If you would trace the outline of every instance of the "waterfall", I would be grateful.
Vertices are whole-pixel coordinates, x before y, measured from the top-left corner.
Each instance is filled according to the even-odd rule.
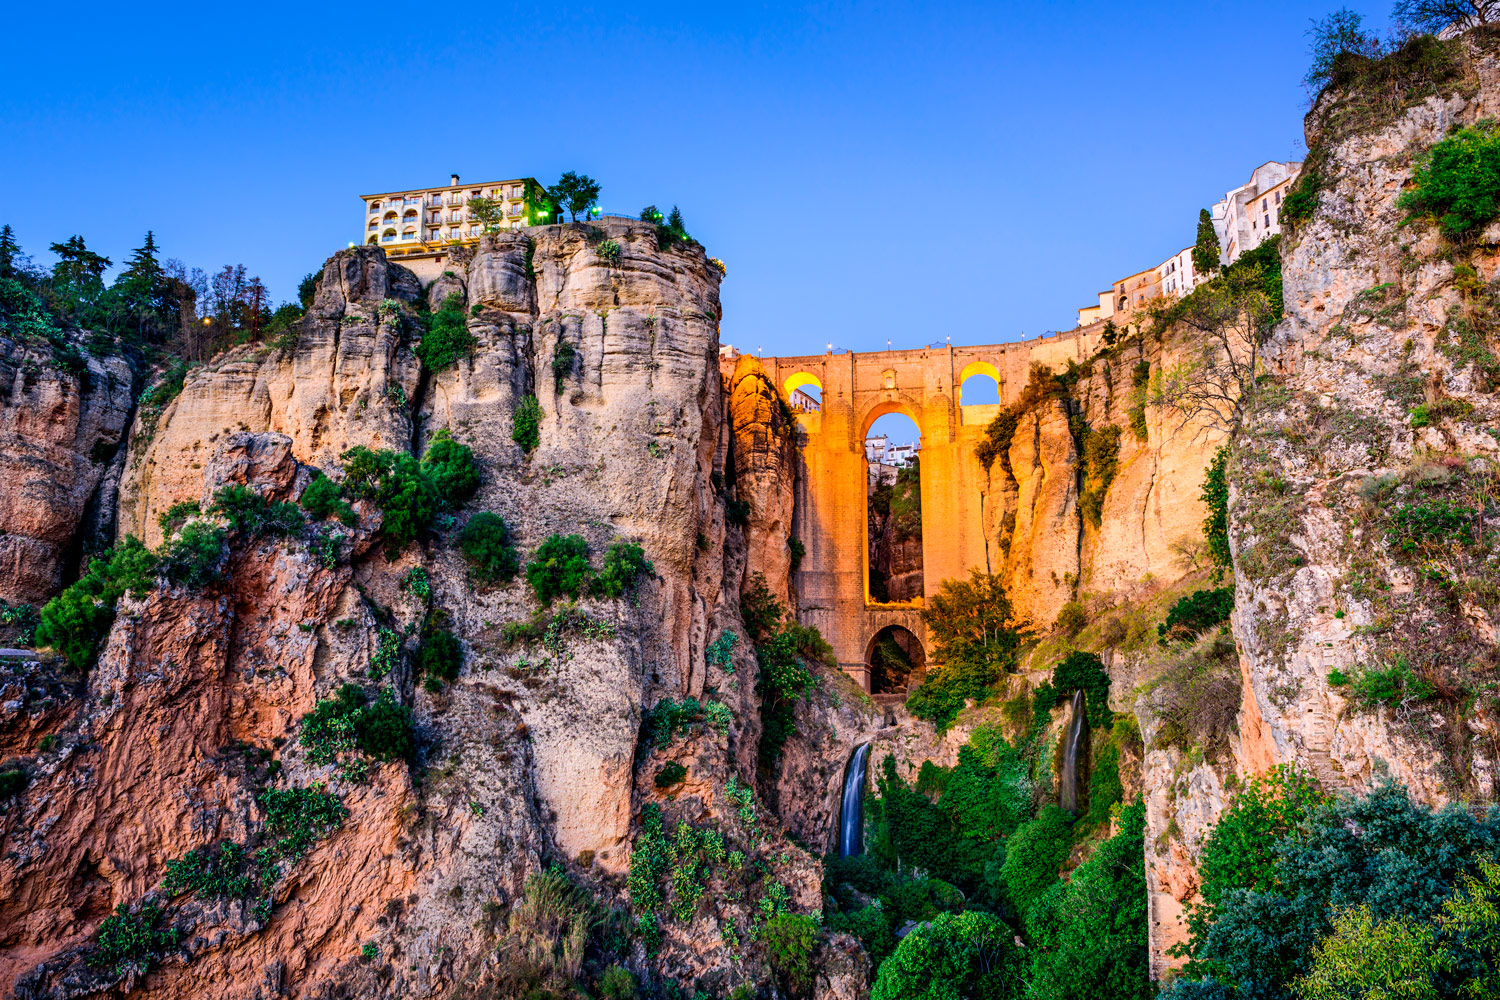
[[[1082,689],[1076,689],[1071,700],[1072,715],[1067,732],[1062,769],[1060,800],[1061,808],[1075,815],[1079,814],[1078,773],[1078,755],[1087,729],[1085,696]]]
[[[870,745],[866,743],[858,746],[854,751],[847,766],[839,820],[839,854],[843,857],[861,854],[863,849],[862,839],[863,829],[863,802],[867,761]]]

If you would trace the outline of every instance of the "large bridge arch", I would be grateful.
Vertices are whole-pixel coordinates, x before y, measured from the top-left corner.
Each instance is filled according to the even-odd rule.
[[[868,554],[864,436],[873,422],[885,413],[902,412],[914,420],[921,436],[924,600],[946,579],[966,577],[971,569],[991,570],[999,558],[987,542],[996,535],[996,513],[987,501],[988,478],[973,452],[994,412],[1019,396],[1034,361],[1059,369],[1070,359],[1082,362],[1100,346],[1101,323],[1074,333],[1009,344],[763,358],[770,380],[789,394],[795,378],[811,376],[821,388],[821,410],[797,413],[799,449],[793,532],[806,549],[795,581],[800,622],[817,626],[833,647],[841,666],[869,690],[868,646],[873,636],[887,625],[900,625],[921,639],[930,664],[920,602],[898,606],[871,604],[866,588]],[[965,378],[977,373],[997,379],[1000,404],[962,405],[960,391]]]

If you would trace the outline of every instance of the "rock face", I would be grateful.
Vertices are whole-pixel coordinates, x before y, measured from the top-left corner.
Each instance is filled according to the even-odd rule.
[[[59,590],[88,505],[96,495],[128,424],[134,400],[134,375],[128,363],[117,354],[100,359],[83,352],[87,371],[78,374],[55,363],[52,350],[0,336],[0,483],[0,600],[16,603],[41,602]],[[113,509],[113,499],[106,499],[105,506]]]
[[[1308,116],[1308,141],[1323,161],[1317,208],[1283,251],[1287,316],[1267,351],[1281,391],[1262,393],[1247,424],[1247,442],[1231,470],[1237,594],[1236,626],[1257,713],[1277,759],[1306,767],[1331,788],[1367,789],[1390,775],[1427,803],[1493,800],[1499,714],[1486,695],[1466,700],[1500,662],[1496,647],[1494,543],[1497,458],[1497,331],[1490,312],[1500,260],[1494,249],[1497,227],[1456,252],[1428,221],[1405,226],[1398,202],[1418,155],[1456,127],[1500,114],[1500,60],[1489,37],[1477,32],[1463,38],[1465,73],[1449,94],[1431,97],[1378,128],[1355,134],[1337,132],[1339,94],[1327,94]],[[1376,705],[1352,693],[1378,671],[1401,690]],[[1440,539],[1430,520],[1452,510],[1463,511],[1466,529]]]
[[[752,377],[735,394],[744,424],[732,427],[716,362],[719,273],[696,246],[659,251],[653,227],[611,222],[599,227],[553,227],[486,239],[464,273],[443,276],[428,293],[437,303],[458,294],[475,349],[456,365],[427,374],[413,354],[420,287],[374,247],[342,251],[329,261],[295,344],[235,351],[188,375],[181,393],[137,427],[121,495],[119,532],[161,541],[158,515],[178,501],[207,502],[222,483],[243,483],[270,501],[295,499],[319,467],[338,478],[339,455],[354,445],[421,453],[440,429],[472,448],[482,485],[457,519],[483,509],[503,514],[523,554],[552,534],[582,534],[599,560],[611,541],[637,541],[654,567],[628,599],[585,598],[579,630],[546,639],[507,640],[502,628],[539,610],[523,583],[492,587],[472,580],[447,528],[389,561],[375,546],[380,513],[363,501],[336,565],[326,565],[299,540],[232,536],[220,580],[199,592],[161,589],[123,603],[82,702],[67,717],[42,713],[17,751],[31,783],[0,819],[5,860],[0,866],[0,989],[34,997],[73,995],[114,981],[82,962],[86,942],[115,905],[155,898],[167,861],[223,839],[254,843],[266,823],[263,788],[326,785],[350,814],[276,884],[269,915],[245,902],[168,904],[184,944],[136,986],[149,996],[307,995],[340,982],[361,996],[443,995],[491,950],[489,907],[510,905],[545,858],[562,862],[597,893],[619,898],[642,800],[659,799],[669,820],[718,821],[729,776],[752,784],[757,728],[753,662],[743,642],[726,661],[706,662],[706,643],[727,632],[744,635],[737,597],[751,567],[786,593],[791,490],[784,427]],[[303,714],[348,681],[390,690],[413,710],[425,756],[412,768],[388,762],[359,782],[310,759],[298,741]],[[662,798],[636,760],[644,706],[693,693],[727,705],[734,721],[715,751],[707,731],[684,745],[704,783],[697,799]],[[410,660],[431,612],[461,640],[465,663],[456,682],[418,687]],[[724,973],[726,954],[701,947],[690,925],[667,927],[658,967],[712,980]],[[772,872],[801,911],[818,906],[816,864],[765,828]],[[528,395],[540,402],[539,444],[528,455],[511,437],[515,410]],[[725,479],[755,498],[754,542],[725,518]],[[371,940],[387,963],[379,977],[356,959]],[[430,598],[402,585],[415,567],[426,569]],[[610,263],[596,249],[607,238],[621,247]],[[405,647],[387,674],[386,643]]]

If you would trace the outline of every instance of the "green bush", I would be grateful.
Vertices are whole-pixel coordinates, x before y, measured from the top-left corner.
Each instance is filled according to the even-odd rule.
[[[770,919],[762,929],[762,939],[765,945],[768,963],[790,996],[806,996],[812,988],[814,977],[812,958],[819,928],[812,917],[793,913],[782,913]]]
[[[908,934],[879,968],[870,1000],[937,1000],[941,998],[973,997],[988,1000],[1011,1000],[1025,995],[1021,959],[1013,943],[1014,932],[994,915],[973,911],[959,914],[942,914]]]
[[[681,783],[687,775],[686,767],[675,761],[669,761],[658,770],[654,777],[654,784],[659,789],[666,789]]]
[[[303,526],[302,514],[294,504],[284,502],[270,503],[247,486],[227,483],[216,491],[210,512],[225,517],[232,532],[244,535],[259,536],[263,535],[286,536],[300,532]]]
[[[1093,748],[1092,766],[1089,791],[1089,808],[1082,821],[1092,827],[1103,825],[1109,820],[1111,806],[1123,800],[1123,788],[1119,772],[1120,748],[1112,739]]]
[[[459,508],[472,497],[479,485],[479,476],[474,464],[472,449],[456,441],[445,427],[437,432],[422,459],[422,469],[430,478],[443,505],[449,508]]]
[[[128,536],[116,548],[90,560],[80,579],[66,588],[42,608],[34,637],[37,646],[53,649],[65,659],[71,669],[81,671],[90,665],[113,620],[117,600],[127,592],[141,597],[154,587],[157,559],[135,536]]]
[[[835,912],[827,916],[826,925],[830,931],[849,933],[860,940],[876,966],[894,950],[896,944],[890,919],[881,907],[872,905],[860,908],[850,913]]]
[[[181,501],[172,504],[163,512],[158,515],[158,523],[163,535],[169,537],[191,517],[202,512],[198,501]]]
[[[219,579],[224,561],[224,531],[217,526],[203,521],[192,521],[185,525],[171,542],[163,548],[158,565],[161,575],[174,585],[193,591],[200,590]]]
[[[313,710],[303,717],[300,742],[308,751],[308,760],[315,764],[333,763],[350,753],[357,752],[379,761],[412,758],[416,745],[415,731],[410,708],[396,703],[390,689],[382,688],[375,702],[370,703],[364,690],[353,684],[345,684],[336,693],[334,698],[318,700]],[[363,767],[357,762],[345,767],[352,777],[363,776]]]
[[[434,373],[455,364],[460,358],[469,355],[477,344],[477,339],[468,331],[461,296],[453,294],[446,297],[437,311],[431,314],[427,330],[413,350],[426,368]]]
[[[463,660],[462,647],[456,636],[449,630],[434,630],[423,642],[417,654],[417,669],[420,674],[450,682],[457,679]]]
[[[602,568],[592,582],[591,592],[609,598],[620,598],[636,581],[641,575],[654,572],[654,567],[650,561],[645,559],[642,546],[618,540],[611,543],[604,556]]]
[[[770,698],[790,701],[807,696],[816,686],[814,677],[799,655],[794,636],[790,631],[780,631],[757,647],[763,692]]]
[[[134,914],[122,903],[117,905],[113,915],[106,918],[99,926],[95,952],[87,958],[88,964],[122,977],[132,972],[142,974],[158,961],[166,951],[177,946],[180,936],[175,928],[161,928],[163,911],[154,904],[143,904]]]
[[[1235,587],[1229,586],[1213,590],[1199,590],[1174,602],[1168,612],[1165,622],[1158,625],[1158,633],[1162,640],[1191,640],[1228,620],[1234,608],[1235,600]]]
[[[256,893],[256,879],[245,871],[246,858],[244,848],[235,842],[225,840],[215,849],[211,847],[194,850],[181,858],[168,860],[162,888],[173,896],[192,891],[204,898],[248,898]]]
[[[1223,810],[1203,844],[1199,867],[1203,900],[1213,907],[1228,891],[1236,889],[1264,890],[1274,886],[1278,841],[1296,834],[1309,813],[1329,800],[1309,774],[1285,765],[1272,768],[1265,776],[1250,778],[1234,795],[1228,806]]]
[[[1089,616],[1083,604],[1077,601],[1068,601],[1061,607],[1054,625],[1054,630],[1071,639],[1079,634],[1089,623]]]
[[[284,789],[266,788],[256,798],[265,813],[265,831],[270,839],[263,858],[268,861],[284,860],[293,863],[305,855],[315,843],[338,828],[349,814],[336,795],[327,792],[322,784],[316,783],[309,787],[296,787]]]
[[[374,503],[383,513],[381,529],[392,554],[425,533],[442,506],[443,500],[434,482],[413,455],[385,450],[375,451],[360,445],[343,453],[345,474],[344,487],[351,495]]]
[[[1150,380],[1150,362],[1142,359],[1132,368],[1132,386],[1131,403],[1126,412],[1133,432],[1138,441],[1148,441],[1149,432],[1146,413],[1146,405]]]
[[[680,702],[666,697],[642,714],[642,735],[647,742],[659,748],[667,747],[678,732],[690,732],[707,718],[704,707],[696,697],[688,696]]]
[[[1430,219],[1436,221],[1444,235],[1455,240],[1463,239],[1493,219],[1500,210],[1500,136],[1494,121],[1486,120],[1469,127],[1459,127],[1433,146],[1415,168],[1411,186],[1399,199],[1398,206],[1408,212],[1408,219]]]
[[[1059,697],[1080,689],[1085,691],[1088,721],[1091,728],[1101,728],[1111,726],[1113,714],[1108,705],[1110,680],[1097,653],[1074,651],[1054,667],[1051,683]]]
[[[353,527],[358,523],[358,517],[355,511],[343,498],[341,488],[319,470],[315,474],[300,496],[299,501],[303,509],[316,520],[323,520],[329,517],[336,517],[346,526]]]
[[[539,428],[542,417],[542,411],[536,396],[528,394],[522,398],[516,409],[513,419],[512,439],[519,445],[524,453],[529,454],[539,445],[540,436]]]
[[[562,596],[577,598],[589,583],[592,573],[588,560],[588,544],[580,535],[551,535],[543,542],[526,566],[526,577],[537,598],[544,603],[550,604],[556,598]]]
[[[1031,996],[1066,998],[1070,1000],[1148,1000],[1157,993],[1150,976],[1147,942],[1147,893],[1143,836],[1145,827],[1144,806],[1139,799],[1120,813],[1118,833],[1098,847],[1090,858],[1074,870],[1069,880],[1052,884],[1028,912],[1026,924],[1031,938],[1029,951],[1032,957],[1029,982]]]
[[[476,576],[488,582],[502,582],[512,580],[519,569],[519,557],[511,542],[508,526],[501,516],[493,512],[483,511],[473,515],[458,534],[456,540],[459,550],[472,567]]]
[[[572,374],[575,362],[578,355],[572,343],[566,340],[559,339],[552,362],[552,369],[554,376],[555,393],[561,393],[566,379]]]
[[[1229,458],[1229,448],[1225,446],[1217,449],[1206,472],[1200,499],[1208,506],[1209,512],[1203,523],[1203,533],[1207,543],[1210,561],[1220,572],[1233,569],[1233,564],[1228,535],[1228,498],[1227,465]]]
[[[1351,677],[1336,671],[1330,672],[1329,680],[1332,685],[1349,687],[1352,698],[1359,707],[1368,709],[1426,700],[1436,695],[1436,688],[1427,678],[1413,671],[1405,658],[1399,656],[1389,666],[1382,668],[1361,668]]]
[[[6,799],[19,794],[29,783],[29,779],[25,771],[16,765],[0,770],[0,799]]]
[[[1001,877],[1007,893],[1017,910],[1024,915],[1052,884],[1057,881],[1059,868],[1071,851],[1073,817],[1056,805],[1048,805],[1038,815],[1036,819],[1020,827],[1007,841],[1005,858],[1001,870]]]
[[[617,964],[608,966],[598,979],[597,988],[601,1000],[638,1000],[639,994],[635,978],[629,970]]]
[[[1097,528],[1101,526],[1103,509],[1108,490],[1117,472],[1122,429],[1113,425],[1097,430],[1091,430],[1085,435],[1083,445],[1084,483],[1079,498],[1079,509],[1085,519]]]

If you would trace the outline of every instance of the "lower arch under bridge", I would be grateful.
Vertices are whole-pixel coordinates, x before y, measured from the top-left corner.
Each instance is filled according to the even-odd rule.
[[[841,667],[867,691],[871,690],[870,658],[876,635],[893,625],[910,631],[921,645],[919,662],[930,661],[931,652],[920,615],[924,600],[946,579],[967,577],[972,568],[988,570],[999,555],[989,551],[984,523],[984,494],[989,480],[974,451],[991,419],[1023,391],[1032,364],[1040,362],[1056,370],[1090,357],[1101,344],[1102,323],[1069,333],[1009,344],[763,358],[760,364],[785,398],[805,386],[817,386],[821,396],[818,410],[794,409],[798,430],[798,470],[792,534],[803,542],[806,550],[796,577],[799,621],[817,627],[832,646]],[[873,421],[895,411],[912,418],[920,432],[923,596],[909,602],[885,604],[872,601],[868,590],[867,465],[863,441]],[[962,405],[959,388],[973,374],[988,374],[998,385],[1000,403]]]

